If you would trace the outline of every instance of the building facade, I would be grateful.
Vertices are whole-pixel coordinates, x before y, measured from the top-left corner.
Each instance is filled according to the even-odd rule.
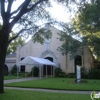
[[[14,54],[10,54],[6,56],[5,63],[4,71],[4,75],[8,74],[8,71],[9,73],[15,64],[16,66],[16,53],[12,53]]]
[[[28,56],[38,57],[41,58],[48,59],[53,62],[59,67],[60,66],[63,71],[63,72],[68,73],[75,73],[76,71],[76,65],[79,65],[85,67],[87,71],[91,68],[93,67],[93,61],[94,59],[92,54],[89,49],[90,48],[84,47],[82,51],[83,53],[84,54],[80,54],[75,57],[75,59],[71,59],[71,55],[69,53],[65,56],[63,56],[58,50],[57,52],[57,48],[61,46],[62,42],[58,40],[59,36],[57,33],[59,32],[59,30],[53,27],[51,27],[52,37],[50,40],[45,39],[45,41],[43,45],[39,43],[35,43],[31,40],[29,40],[26,44],[21,47],[20,46],[17,48],[16,57],[16,64],[23,59]],[[30,68],[29,66],[28,68],[29,65],[21,65],[19,69],[20,73],[22,71],[26,72],[30,72],[32,68],[35,65],[30,65]],[[45,75],[45,64],[42,68],[42,73],[43,71],[42,75]],[[50,70],[49,66],[48,69],[49,70]]]

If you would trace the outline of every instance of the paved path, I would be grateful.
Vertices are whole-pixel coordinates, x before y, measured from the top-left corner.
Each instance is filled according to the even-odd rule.
[[[9,83],[19,82],[23,81],[34,80],[35,80],[40,78],[31,77],[30,78],[26,78],[16,79],[4,80],[4,84]]]
[[[22,90],[26,90],[37,91],[50,92],[64,93],[68,93],[81,94],[90,94],[92,92],[90,91],[76,91],[62,90],[55,90],[45,89],[31,88],[26,88],[12,87],[3,87],[6,89],[11,89]],[[26,78],[18,79],[4,80],[4,84],[9,83],[19,82],[23,81],[32,80],[36,80],[40,78],[36,78],[32,77],[33,78]]]
[[[36,88],[38,89],[34,88],[26,88],[12,87],[3,87],[6,89],[11,89],[22,90],[26,90],[24,91],[28,90],[32,91],[36,91],[49,92],[53,92],[60,93],[64,93],[77,94],[91,94],[91,91],[76,91],[62,90],[56,90],[44,89],[40,89]]]

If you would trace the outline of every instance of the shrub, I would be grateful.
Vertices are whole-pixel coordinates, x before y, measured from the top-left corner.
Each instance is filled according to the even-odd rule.
[[[68,73],[67,76],[67,78],[76,78],[76,74],[74,73]]]
[[[25,77],[25,72],[19,72],[18,74],[20,75],[18,76]]]
[[[12,68],[10,73],[13,75],[17,75],[17,66],[15,65],[14,64],[13,68]]]
[[[39,75],[39,68],[36,66],[34,66],[31,71],[31,72],[34,77],[38,77]]]
[[[81,70],[81,78],[86,78],[87,79],[88,78],[88,74],[85,67],[82,67]]]
[[[31,71],[30,73],[29,71],[27,74],[27,77],[31,77],[32,75]]]
[[[55,77],[66,77],[66,75],[59,66],[58,68],[55,68]]]
[[[100,79],[100,69],[91,69],[88,75],[88,78],[91,79]]]

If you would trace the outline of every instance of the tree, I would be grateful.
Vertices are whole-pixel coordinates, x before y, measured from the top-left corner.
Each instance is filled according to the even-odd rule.
[[[34,22],[31,21],[35,20],[34,21],[40,18],[43,18],[45,14],[45,18],[48,17],[48,13],[47,15],[44,9],[43,8],[48,5],[44,5],[46,4],[48,0],[34,0],[34,2],[31,2],[31,0],[24,0],[22,4],[20,5],[19,6],[15,11],[12,11],[12,6],[14,2],[17,2],[14,0],[0,0],[1,13],[2,21],[3,21],[2,28],[0,30],[0,93],[3,93],[4,92],[3,83],[4,78],[3,74],[4,70],[4,66],[5,60],[7,49],[10,43],[19,36],[23,31],[23,35],[27,34],[25,32],[26,30],[29,34],[33,32],[34,30],[35,32],[36,26]],[[15,36],[10,39],[9,38],[11,32],[13,27],[14,27],[16,23],[21,25],[18,32],[17,32]],[[5,5],[5,3],[7,6],[7,11]],[[33,14],[34,16],[32,20],[32,18]],[[28,16],[29,14],[30,16]],[[36,17],[37,16],[39,17]]]
[[[21,37],[20,35],[19,37],[13,40],[9,45],[7,51],[7,55],[13,53],[15,53],[17,49],[17,48],[20,44],[22,46],[25,42]],[[12,32],[10,38],[10,39],[16,35]]]
[[[35,32],[38,28],[36,22],[36,20],[38,24],[39,21],[37,20],[42,19],[44,21],[46,20],[44,19],[50,20],[49,13],[44,9],[49,6],[50,6],[50,1],[48,0],[24,0],[21,5],[19,5],[17,9],[13,11],[12,10],[12,6],[14,3],[15,2],[19,0],[0,0],[0,8],[1,6],[0,11],[3,24],[2,22],[2,28],[0,30],[0,93],[3,93],[4,92],[3,83],[4,78],[3,74],[4,70],[4,66],[5,60],[7,49],[10,43],[19,36],[21,35],[26,36],[26,33],[31,34]],[[15,25],[16,24],[22,25],[19,28],[17,34],[16,32],[16,36],[12,37],[9,41],[9,37],[12,30]],[[64,4],[75,0],[56,0],[54,1],[63,2],[61,3],[65,2]],[[6,8],[5,6],[6,4]]]
[[[82,40],[84,44],[84,45],[88,46],[91,50],[97,57],[99,60],[100,58],[100,9],[99,11],[100,7],[100,0],[91,0],[91,2],[89,3],[84,3],[83,7],[81,8],[80,13],[79,11],[73,22],[75,23],[73,23],[76,28],[77,32],[78,30],[79,32],[78,34],[82,35]]]
[[[77,34],[77,32],[74,27],[74,26],[70,24],[71,25],[66,24],[62,24],[63,30],[65,31],[61,31],[61,32],[57,34],[61,37],[57,39],[61,40],[59,41],[62,41],[62,45],[60,47],[59,46],[57,50],[61,52],[63,56],[64,55],[67,55],[69,52],[71,55],[72,60],[76,55],[83,53],[81,52],[82,50],[82,42],[79,40],[72,37]]]
[[[100,30],[100,8],[99,4],[100,6],[100,1],[98,0],[90,0],[90,2],[86,1],[88,0],[83,0],[78,6],[78,10],[76,14],[76,16],[69,25],[67,24],[62,24],[64,32],[59,33],[60,37],[60,40],[63,41],[63,44],[57,49],[63,53],[61,54],[67,54],[69,51],[72,55],[72,57],[76,57],[74,56],[78,53],[77,50],[80,49],[81,49],[82,52],[82,47],[84,46],[89,47],[92,52],[96,55],[99,60],[100,58],[100,32],[99,34]],[[74,39],[72,39],[73,35],[76,39],[78,36],[78,41]],[[78,43],[79,40],[80,46]]]
[[[36,42],[43,44],[44,42],[45,37],[47,39],[51,38],[52,34],[51,30],[49,30],[45,31],[47,30],[43,28],[41,29],[37,32],[36,33],[33,37],[32,35],[32,39],[35,43]]]

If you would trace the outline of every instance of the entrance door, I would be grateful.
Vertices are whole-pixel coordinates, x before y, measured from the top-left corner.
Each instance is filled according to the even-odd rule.
[[[49,65],[43,65],[43,75],[46,75],[46,70],[47,70],[47,75],[53,75],[53,66]],[[52,62],[53,62],[53,58],[51,57],[47,57],[44,59],[47,59],[51,61]],[[47,68],[47,69],[46,69],[46,68]]]
[[[25,65],[21,65],[20,69],[21,67],[20,72],[25,72]]]
[[[25,72],[25,65],[21,65],[20,68],[20,72]],[[26,58],[22,57],[21,60],[21,61]]]

